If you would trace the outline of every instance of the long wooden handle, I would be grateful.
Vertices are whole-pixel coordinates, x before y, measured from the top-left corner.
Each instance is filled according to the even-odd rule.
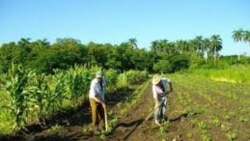
[[[105,127],[106,133],[108,130],[108,125],[107,114],[107,110],[108,109],[104,108],[104,113],[105,123]]]
[[[161,106],[157,106],[159,107],[154,108],[151,113],[147,116],[145,120],[147,121],[151,116],[154,112],[156,110]]]
[[[151,116],[154,112],[156,110],[161,107],[161,106],[165,100],[164,98],[160,103],[160,106],[157,107],[153,109],[151,113],[147,116],[145,120],[147,121]]]

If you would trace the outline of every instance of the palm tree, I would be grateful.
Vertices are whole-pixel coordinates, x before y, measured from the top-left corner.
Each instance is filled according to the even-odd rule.
[[[177,52],[181,53],[179,54],[186,53],[187,53],[188,49],[188,42],[184,40],[178,40],[174,43],[176,44],[176,48]]]
[[[213,52],[214,60],[214,65],[216,62],[216,58],[217,60],[218,53],[222,48],[222,40],[220,36],[221,35],[212,35],[211,38],[211,47]]]
[[[201,53],[203,56],[204,52],[203,46],[204,48],[203,41],[203,37],[201,36],[196,36],[196,38],[194,39],[196,46],[195,45],[195,50],[198,55]]]
[[[233,32],[232,38],[234,39],[234,43],[235,41],[236,43],[242,41],[243,39],[243,35],[244,31],[240,28],[241,29],[235,30]],[[240,53],[238,53],[238,60],[240,60]]]
[[[156,41],[152,41],[150,47],[150,51],[152,52],[156,52],[156,48],[157,42]]]
[[[130,38],[128,42],[130,42],[128,43],[132,45],[134,49],[138,49],[137,42],[136,38]]]
[[[208,54],[208,53],[210,49],[210,39],[209,38],[205,38],[203,42],[204,44],[203,48],[204,50],[204,58],[207,64]]]
[[[178,48],[177,50],[175,42],[170,42],[168,43],[167,44],[167,51],[169,55],[170,55],[174,54],[178,52]]]
[[[44,39],[40,40],[40,39],[34,42],[40,47],[43,48],[48,48],[50,44],[47,40],[48,39]]]
[[[171,53],[170,46],[169,48],[168,43],[169,45],[168,40],[164,39],[160,39],[162,40],[159,40],[159,44],[161,49],[161,53],[166,53],[167,54]]]
[[[250,43],[250,31],[244,31],[243,37],[243,41],[247,43]]]
[[[196,42],[194,39],[192,39],[188,41],[188,53],[192,56],[196,55],[195,54]]]
[[[25,47],[29,46],[30,42],[31,39],[29,38],[21,38],[18,42],[19,47]]]
[[[159,43],[156,39],[155,41],[152,41],[151,44],[150,48],[152,52],[154,52],[158,54],[160,51]]]

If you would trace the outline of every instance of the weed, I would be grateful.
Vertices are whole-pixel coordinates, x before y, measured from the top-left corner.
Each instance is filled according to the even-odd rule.
[[[120,102],[116,105],[119,110],[122,106],[124,104],[121,102]]]
[[[224,120],[230,120],[231,119],[229,115],[226,115],[224,118]]]
[[[53,126],[49,129],[48,128],[48,132],[50,132],[54,133],[59,131],[62,127],[63,126],[61,126],[57,124]]]
[[[208,130],[208,126],[204,121],[200,121],[198,124],[199,129],[203,130],[204,131]]]
[[[101,140],[106,140],[106,134],[104,130],[102,130],[100,136],[99,136]]]
[[[242,116],[241,117],[240,115],[239,120],[244,123],[248,121],[248,118],[246,118]]]
[[[120,115],[123,115],[128,111],[127,108],[123,108],[125,109],[121,109],[120,113],[122,114]]]
[[[164,121],[162,125],[159,129],[159,130],[161,134],[166,133],[167,129],[169,125],[169,121]]]
[[[212,139],[207,135],[203,135],[202,137],[202,141],[212,141]]]
[[[227,133],[226,135],[229,141],[233,141],[236,140],[237,137],[235,133]]]
[[[219,119],[220,118],[216,118],[212,120],[212,124],[213,124],[218,127],[222,124],[221,123]]]
[[[193,136],[193,134],[192,133],[188,133],[187,136],[188,138],[192,138]]]

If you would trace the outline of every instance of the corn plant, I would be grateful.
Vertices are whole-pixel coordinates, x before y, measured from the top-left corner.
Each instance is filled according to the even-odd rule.
[[[30,96],[32,103],[34,106],[39,108],[38,111],[38,116],[39,120],[42,120],[45,113],[46,113],[45,109],[45,105],[48,105],[49,99],[49,93],[50,91],[48,83],[46,79],[45,80],[46,75],[43,73],[44,74],[36,75],[35,80],[31,89],[32,95]]]
[[[67,90],[69,91],[70,95],[70,99],[71,101],[74,105],[77,104],[77,101],[79,97],[81,97],[84,91],[86,92],[86,85],[87,85],[85,81],[83,72],[79,69],[81,68],[76,68],[74,69],[70,69],[67,73],[67,87],[68,85]]]
[[[109,69],[111,70],[106,71],[105,75],[107,88],[108,91],[111,92],[115,91],[117,86],[116,86],[118,78],[118,72],[114,70]]]
[[[95,73],[96,72],[91,70],[93,69],[90,70],[84,69],[81,74],[82,75],[82,79],[83,79],[81,86],[82,84],[83,89],[82,93],[84,94],[84,100],[87,100],[88,98],[88,93],[91,81],[94,77]]]
[[[2,106],[10,110],[11,113],[14,117],[15,123],[13,127],[13,129],[19,129],[26,124],[26,121],[28,116],[29,106],[28,108],[29,96],[29,91],[27,90],[28,84],[29,79],[33,76],[33,72],[29,70],[25,69],[20,65],[17,66],[13,65],[12,66],[10,70],[9,70],[6,78],[4,81],[4,87],[9,95],[8,101],[10,102],[9,105]]]
[[[53,115],[57,109],[61,106],[62,106],[63,100],[67,99],[66,94],[65,96],[66,90],[66,76],[64,72],[59,72],[57,69],[55,72],[55,75],[52,76],[52,79],[56,82],[54,82],[55,84],[50,85],[46,91],[45,99],[46,101],[44,105],[45,111],[49,112],[48,113],[52,112]]]

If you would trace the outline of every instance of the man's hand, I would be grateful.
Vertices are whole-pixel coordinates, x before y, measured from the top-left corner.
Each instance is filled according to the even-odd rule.
[[[102,102],[102,106],[105,110],[106,108],[106,103],[104,102]]]

